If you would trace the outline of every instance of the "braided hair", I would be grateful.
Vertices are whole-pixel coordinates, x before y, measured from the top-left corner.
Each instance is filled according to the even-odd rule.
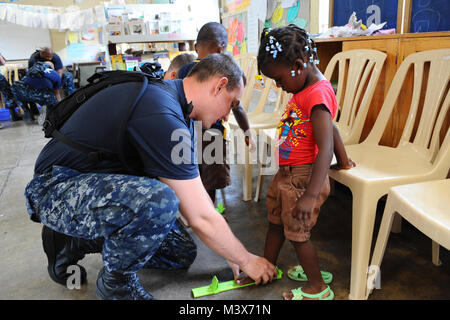
[[[305,30],[293,24],[289,24],[288,26],[272,29],[264,28],[260,40],[260,45],[257,58],[258,74],[260,74],[263,66],[268,63],[273,63],[275,59],[278,62],[284,63],[287,65],[293,65],[296,59],[301,59],[306,64],[307,62],[315,64],[319,63],[316,45]]]

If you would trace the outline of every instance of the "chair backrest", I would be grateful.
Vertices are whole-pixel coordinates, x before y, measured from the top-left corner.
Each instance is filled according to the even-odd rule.
[[[6,65],[6,71],[7,75],[6,77],[8,81],[11,85],[16,81],[19,81],[19,77],[18,66],[16,65]]]
[[[268,97],[271,90],[274,86],[274,82],[272,79],[265,77],[267,76],[262,75],[262,77],[264,84],[264,88],[263,88],[259,99],[257,105],[253,111],[247,114],[251,115],[254,115],[262,113],[268,100]]]
[[[255,61],[256,63],[256,56],[255,54],[251,54],[247,53],[245,54],[241,54],[233,57],[238,64],[246,76],[247,77],[249,76],[250,70],[252,67],[252,65]]]
[[[375,123],[364,143],[379,144],[387,124],[396,104],[404,82],[410,69],[413,68],[414,75],[410,110],[397,148],[410,148],[423,154],[430,162],[450,161],[450,134],[448,126],[450,99],[450,49],[440,49],[418,52],[407,56],[397,71],[391,84],[382,107]],[[425,84],[426,86],[421,114],[418,112]],[[441,130],[446,132],[444,141],[439,148]],[[424,80],[424,71],[429,64],[428,78]],[[416,126],[417,129],[413,138],[413,130]]]
[[[334,55],[328,64],[324,75],[330,81],[337,66],[338,68],[338,85],[336,95],[339,111],[336,121],[343,133],[343,140],[345,144],[354,144],[359,142],[363,127],[382,68],[387,55],[381,51],[366,49],[359,49],[355,50],[344,51]]]
[[[248,61],[244,63],[244,67],[240,66],[243,71],[245,75],[247,80],[247,84],[241,99],[241,104],[246,111],[250,110],[249,109],[251,98],[254,89],[256,78],[255,80],[255,76],[257,72],[257,66],[256,57],[252,56],[249,58],[245,60]]]

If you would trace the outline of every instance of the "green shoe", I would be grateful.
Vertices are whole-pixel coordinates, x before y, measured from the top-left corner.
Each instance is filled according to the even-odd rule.
[[[298,281],[308,281],[308,279],[301,265],[298,265],[288,270],[288,277],[293,280]],[[324,283],[327,284],[331,283],[333,279],[333,277],[331,273],[326,271],[320,271],[322,275]]]
[[[303,292],[301,286],[300,288],[291,290],[292,294],[294,295],[292,299],[293,300],[302,300],[305,298],[315,299],[320,300],[333,300],[334,298],[334,293],[328,285],[327,284],[326,290],[325,288],[322,292],[315,294],[311,294]],[[323,297],[328,291],[329,295],[325,297]]]

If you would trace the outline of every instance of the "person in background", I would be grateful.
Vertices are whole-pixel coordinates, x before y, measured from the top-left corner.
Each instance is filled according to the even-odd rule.
[[[8,81],[3,74],[0,73],[0,94],[2,94],[3,99],[5,106],[5,107],[9,109],[11,121],[17,121],[23,119],[20,115],[16,113],[15,108],[19,107],[19,106],[16,100],[12,91],[11,92],[11,87]],[[0,66],[2,66],[6,64],[6,60],[0,53]]]
[[[54,69],[53,63],[49,61],[37,62],[28,70],[26,75],[19,81],[15,82],[11,88],[13,93],[17,100],[23,102],[25,115],[23,116],[27,120],[32,120],[34,115],[40,114],[35,109],[33,105],[35,103],[45,106],[49,109],[53,108],[61,98],[58,90],[61,88],[61,77]]]
[[[30,57],[28,61],[28,68],[30,69],[36,62],[41,61],[41,62],[50,61],[54,64],[54,70],[60,75],[61,79],[61,85],[66,97],[75,91],[73,75],[69,72],[63,72],[63,66],[62,61],[58,55],[54,53],[52,49],[48,47],[43,48],[35,51]]]
[[[165,73],[164,76],[164,80],[173,80],[178,78],[178,72],[181,67],[185,65],[193,63],[195,59],[195,56],[191,54],[185,53],[183,53],[178,55],[173,59],[172,59],[171,63],[168,69]]]
[[[183,79],[187,76],[197,63],[206,57],[211,54],[224,52],[228,41],[228,33],[224,26],[216,22],[209,22],[202,26],[197,36],[195,47],[198,57],[195,61],[180,68],[178,72],[178,78]],[[221,189],[231,185],[230,170],[230,166],[226,162],[227,154],[226,156],[227,145],[226,136],[227,134],[226,129],[227,121],[219,120],[210,128],[220,131],[223,138],[223,159],[222,163],[205,164],[203,160],[199,164],[200,175],[203,183],[213,203],[215,202],[217,189]],[[232,109],[235,118],[240,127],[246,134],[245,140],[251,151],[255,150],[256,146],[250,134],[250,128],[246,112],[238,100]],[[212,138],[210,143],[208,140],[204,141],[203,136],[210,134],[204,129],[200,137],[202,145],[202,155],[204,155],[203,151],[216,139]]]

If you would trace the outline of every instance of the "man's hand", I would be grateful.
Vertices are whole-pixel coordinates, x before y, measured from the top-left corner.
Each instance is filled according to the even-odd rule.
[[[160,181],[166,184],[173,189],[177,197],[180,201],[179,210],[188,221],[192,229],[206,245],[218,254],[227,260],[233,262],[230,266],[232,268],[235,278],[239,271],[236,265],[250,277],[254,280],[256,284],[272,281],[273,277],[277,275],[277,271],[274,265],[264,258],[255,255],[247,251],[240,241],[235,237],[222,215],[218,214],[213,205],[199,177],[188,180],[177,180],[160,177]]]
[[[233,272],[234,280],[237,282],[239,278],[240,272],[240,270],[239,265],[236,264],[228,260],[226,260],[228,264],[232,270]]]
[[[274,265],[266,259],[262,257],[257,256],[250,253],[250,258],[246,265],[240,268],[249,278],[253,279],[256,285],[261,284],[259,283],[265,284],[268,282],[272,282],[273,278],[277,276],[277,271]],[[242,281],[242,274],[237,277],[239,278],[236,282],[239,284],[244,284],[252,281],[246,282]]]

